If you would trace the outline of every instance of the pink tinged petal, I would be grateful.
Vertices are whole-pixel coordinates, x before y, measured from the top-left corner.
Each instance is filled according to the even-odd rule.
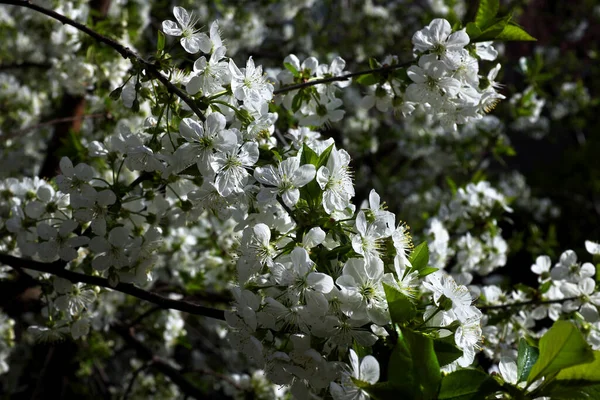
[[[360,365],[360,374],[359,379],[363,381],[367,382],[371,384],[375,384],[379,380],[380,374],[380,369],[378,361],[373,356],[367,355],[369,356],[364,357]]]
[[[307,284],[314,289],[319,292],[324,293],[329,293],[333,289],[334,283],[332,277],[326,274],[322,273],[315,272],[311,272],[307,277]]]
[[[182,31],[176,22],[169,20],[165,20],[167,21],[163,21],[162,25],[163,31],[166,35],[173,36],[180,36],[182,35]]]

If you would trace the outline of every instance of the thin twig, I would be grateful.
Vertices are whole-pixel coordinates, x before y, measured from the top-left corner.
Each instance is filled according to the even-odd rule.
[[[60,261],[49,263],[43,263],[31,260],[27,260],[5,254],[0,254],[0,262],[17,269],[28,269],[52,274],[63,278],[75,283],[84,283],[110,289],[124,293],[155,304],[164,309],[174,309],[186,312],[191,314],[205,316],[216,319],[224,320],[224,311],[195,304],[187,301],[171,299],[145,290],[129,283],[119,283],[114,287],[110,285],[108,279],[84,274],[65,269],[65,263]]]
[[[403,68],[414,63],[413,61],[392,65],[387,65],[379,68],[360,71],[351,73],[344,75],[330,77],[326,78],[311,80],[302,83],[286,86],[274,91],[273,94],[276,95],[294,90],[300,89],[321,84],[339,81],[343,81],[359,76],[375,73],[379,73],[388,72],[397,69]]]
[[[523,307],[531,305],[542,305],[559,303],[567,301],[578,300],[581,298],[579,297],[566,297],[568,298],[549,300],[536,300],[536,299],[523,302],[512,303],[508,304],[497,305],[485,306],[478,306],[479,309],[483,311],[487,310],[491,310],[508,309],[518,307]]]
[[[122,325],[113,325],[112,327],[114,331],[122,337],[128,345],[132,347],[140,357],[151,362],[150,366],[165,375],[185,393],[190,396],[197,399],[201,399],[205,398],[205,394],[197,387],[184,377],[181,371],[175,368],[169,363],[154,354],[150,348],[149,348],[136,338],[132,330]]]
[[[108,113],[94,113],[92,114],[80,115],[69,117],[57,118],[43,122],[21,129],[9,132],[2,136],[4,136],[9,138],[14,136],[21,135],[33,130],[41,128],[46,126],[50,126],[65,122],[69,122],[77,120],[85,119],[102,118],[106,118],[110,119],[111,115]]]
[[[141,372],[148,368],[152,365],[153,361],[154,360],[148,360],[141,366],[134,371],[127,387],[126,391],[125,391],[123,396],[123,400],[127,400],[132,389],[135,381]]]
[[[145,59],[129,48],[124,46],[115,40],[101,34],[88,27],[52,10],[40,6],[32,3],[26,0],[0,0],[0,4],[4,4],[18,6],[34,10],[54,19],[64,24],[70,25],[93,38],[97,41],[105,44],[111,47],[119,53],[123,58],[137,61],[140,64],[153,76],[163,84],[169,92],[177,96],[190,107],[191,110],[204,122],[205,116],[195,103],[193,99],[191,98],[179,88],[169,81],[167,77],[162,74],[155,64]]]
[[[41,63],[29,62],[25,61],[25,62],[10,63],[4,64],[0,64],[0,71],[7,70],[15,69],[17,70],[27,68],[32,68],[49,69],[52,65],[48,63]]]

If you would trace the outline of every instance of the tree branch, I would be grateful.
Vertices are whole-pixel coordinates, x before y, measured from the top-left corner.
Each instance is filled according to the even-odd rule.
[[[80,23],[54,11],[32,3],[27,0],[0,0],[0,4],[12,5],[31,9],[54,19],[64,24],[70,25],[93,38],[99,42],[107,45],[117,51],[123,58],[137,61],[140,64],[153,76],[165,86],[169,92],[177,96],[190,107],[199,118],[203,121],[206,119],[202,112],[195,103],[193,99],[169,81],[167,77],[162,74],[155,64],[145,59],[129,48],[124,46],[115,40],[101,34]]]
[[[215,319],[224,320],[224,311],[217,309],[207,307],[186,301],[172,299],[147,291],[129,283],[118,283],[114,288],[109,284],[108,279],[84,274],[65,269],[65,263],[60,261],[49,263],[43,263],[31,260],[27,260],[5,254],[0,254],[0,262],[17,269],[28,269],[52,274],[75,283],[79,282],[115,290],[155,304],[164,309],[174,309],[196,315],[206,316]]]
[[[375,73],[381,73],[403,68],[414,63],[410,61],[404,63],[393,65],[384,66],[379,68],[366,70],[350,73],[343,75],[319,79],[312,80],[302,83],[286,86],[274,91],[273,94],[276,95],[288,92],[294,90],[301,89],[312,86],[333,82],[340,81],[344,81],[352,78],[358,76],[370,74]]]
[[[23,62],[0,64],[0,71],[7,70],[15,69],[18,70],[26,68],[30,68],[49,69],[52,65],[48,63],[40,63],[24,61],[25,62]]]
[[[79,115],[68,117],[57,118],[26,127],[25,128],[8,132],[4,136],[10,138],[19,135],[25,134],[32,130],[38,129],[46,126],[50,126],[66,122],[71,122],[73,121],[86,119],[105,118],[110,119],[112,114],[106,113],[93,113],[91,114],[87,114]]]
[[[539,300],[535,299],[523,302],[519,302],[508,304],[496,305],[476,307],[483,311],[490,310],[497,310],[508,309],[518,307],[523,307],[531,305],[536,305],[534,306],[542,305],[559,303],[567,301],[578,300],[581,298],[579,297],[566,297],[568,298],[549,300]]]
[[[147,347],[135,337],[133,331],[121,325],[113,325],[112,328],[117,333],[124,339],[127,344],[134,348],[138,356],[150,362],[149,366],[157,370],[166,376],[184,392],[189,396],[197,399],[201,399],[205,398],[205,394],[182,375],[181,371],[172,366],[166,361],[154,355],[151,349]]]

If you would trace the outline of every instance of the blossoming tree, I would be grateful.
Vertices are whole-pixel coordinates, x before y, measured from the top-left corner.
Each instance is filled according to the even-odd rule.
[[[497,43],[535,40],[508,15],[499,12],[499,1],[480,1],[471,19],[433,18],[410,35],[412,49],[390,55],[371,54],[363,47],[366,66],[352,73],[339,55],[330,55],[328,63],[287,53],[276,67],[265,69],[255,61],[261,55],[243,53],[260,29],[249,10],[239,39],[229,40],[220,27],[232,23],[225,9],[218,9],[223,21],[206,18],[211,10],[175,5],[171,16],[145,28],[144,2],[129,1],[122,10],[110,8],[110,2],[40,4],[23,0],[1,0],[0,21],[13,31],[15,46],[50,47],[20,61],[52,68],[55,81],[42,83],[43,88],[24,95],[8,73],[5,81],[19,93],[6,103],[15,109],[14,124],[32,125],[54,99],[71,111],[86,107],[90,111],[50,120],[49,143],[59,143],[56,149],[2,124],[6,156],[25,146],[31,162],[3,168],[0,184],[0,279],[27,279],[36,290],[37,314],[17,321],[11,315],[1,315],[0,371],[15,382],[17,350],[32,344],[66,342],[81,346],[81,376],[100,375],[105,397],[203,398],[219,393],[228,397],[374,399],[594,398],[600,389],[598,324],[600,299],[594,264],[578,262],[574,251],[565,251],[554,265],[550,257],[540,254],[532,268],[539,285],[503,289],[487,278],[506,263],[508,244],[497,221],[513,211],[510,190],[493,186],[483,178],[458,186],[446,175],[451,188],[445,196],[421,187],[421,195],[440,198],[419,231],[409,234],[410,218],[402,222],[375,190],[366,171],[356,176],[349,151],[356,142],[334,131],[347,118],[357,125],[370,108],[376,119],[404,127],[407,152],[436,151],[418,139],[421,128],[461,140],[496,129],[490,113],[505,97],[500,91]],[[292,19],[305,7],[319,8],[319,1],[283,2],[268,9],[278,18]],[[410,169],[415,185],[445,176],[441,155],[436,167]],[[152,30],[157,48],[136,50],[136,36]],[[40,38],[32,38],[18,28],[26,24],[40,30]],[[589,240],[585,245],[589,254],[600,256],[600,245]],[[363,7],[371,13],[384,12],[370,3]],[[423,199],[406,197],[407,207]],[[79,125],[58,129],[77,120]]]

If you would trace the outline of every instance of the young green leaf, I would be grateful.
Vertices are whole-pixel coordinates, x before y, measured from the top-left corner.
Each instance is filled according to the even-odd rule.
[[[438,361],[439,365],[442,366],[448,365],[463,355],[463,351],[454,345],[454,336],[446,337],[452,340],[438,339],[433,340],[434,351],[435,351]]]
[[[600,351],[593,351],[594,360],[590,363],[582,364],[563,369],[558,373],[555,379],[561,381],[577,381],[581,384],[600,384]]]
[[[495,40],[506,41],[535,41],[537,40],[520,27],[512,24],[507,24],[504,28],[501,33],[496,36]]]
[[[438,398],[440,400],[477,400],[485,398],[489,394],[493,393],[501,389],[501,386],[492,378],[487,374],[481,371],[473,369],[462,369],[449,374],[442,378]]]
[[[164,50],[165,44],[165,36],[162,31],[158,31],[157,45],[157,49],[158,53],[160,53]]]
[[[479,4],[475,18],[475,23],[479,28],[483,29],[487,28],[496,15],[498,11],[499,7],[499,0],[480,0]]]
[[[420,270],[419,271],[419,277],[422,278],[435,272],[438,271],[438,268],[431,267],[427,267]]]
[[[428,247],[425,241],[414,248],[412,252],[410,257],[410,261],[412,266],[412,270],[419,271],[427,267],[429,260],[429,252]]]
[[[540,340],[540,344],[539,349],[540,353],[537,361],[533,366],[526,382],[531,383],[544,376],[548,376],[565,368],[594,361],[594,354],[581,333],[573,323],[568,321],[558,320]]]
[[[357,78],[356,82],[362,85],[368,86],[377,84],[379,82],[379,78],[376,75],[372,74],[365,74],[367,75],[362,75]]]
[[[521,338],[519,343],[517,365],[517,374],[518,382],[526,381],[530,373],[531,369],[536,362],[539,356],[539,349],[535,347],[528,344],[526,338]]]
[[[402,330],[413,360],[415,360],[414,367],[418,382],[422,390],[424,399],[433,399],[438,391],[441,378],[440,366],[434,349],[434,345],[432,339],[419,333],[406,329]]]
[[[393,323],[401,324],[410,320],[416,315],[416,307],[409,298],[395,288],[384,283],[384,288],[391,318]]]

